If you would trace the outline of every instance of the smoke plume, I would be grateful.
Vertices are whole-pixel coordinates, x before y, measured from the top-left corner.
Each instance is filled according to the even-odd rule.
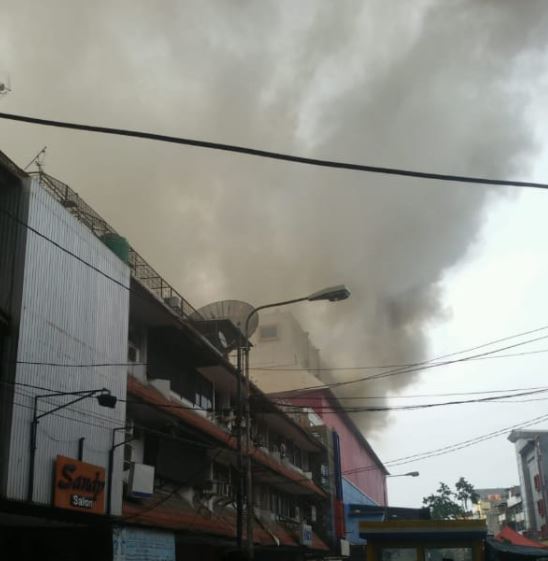
[[[3,0],[0,22],[0,71],[10,71],[12,93],[0,100],[2,110],[49,118],[145,130],[354,162],[489,177],[525,177],[536,146],[526,117],[548,36],[548,12],[545,1],[465,0],[372,1],[165,1],[152,3],[141,0],[81,2],[58,0],[52,2]],[[444,317],[439,284],[445,271],[460,261],[479,232],[486,203],[495,195],[485,187],[399,178],[306,167],[196,149],[0,122],[2,150],[24,166],[43,145],[49,146],[45,170],[71,185],[119,231],[196,306],[224,298],[244,299],[255,305],[302,295],[332,284],[347,283],[353,298],[341,304],[301,306],[296,312],[331,366],[413,362],[426,358],[428,324]],[[399,391],[414,379],[403,375],[375,385],[351,386],[353,395]],[[386,421],[377,416],[359,421],[374,428]]]

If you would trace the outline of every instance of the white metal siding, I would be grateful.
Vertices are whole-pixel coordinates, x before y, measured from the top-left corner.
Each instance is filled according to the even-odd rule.
[[[27,241],[18,361],[71,364],[125,363],[127,359],[129,292],[29,230]],[[126,370],[125,366],[85,367],[73,368],[18,364],[16,374],[16,388],[10,450],[7,493],[9,498],[26,499],[33,396],[49,392],[29,387],[24,384],[65,392],[107,388],[120,400],[126,399]],[[54,458],[59,454],[77,458],[79,437],[85,437],[84,461],[107,468],[112,428],[125,425],[125,401],[118,402],[115,409],[101,408],[93,397],[41,419],[38,430],[34,491],[34,502],[51,503]],[[72,216],[34,181],[31,189],[28,224],[123,284],[129,287],[129,268],[83,225]],[[114,469],[113,488],[113,514],[120,514],[122,487],[122,454],[117,452]],[[71,400],[71,396],[46,398],[39,401],[39,411],[45,411]]]

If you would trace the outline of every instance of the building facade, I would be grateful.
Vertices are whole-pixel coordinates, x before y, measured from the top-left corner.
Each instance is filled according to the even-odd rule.
[[[523,505],[520,486],[515,486],[508,489],[506,499],[499,504],[499,514],[498,519],[500,528],[509,527],[513,530],[519,533],[523,533],[526,529],[525,522],[525,517],[523,509]]]
[[[285,404],[290,409],[297,407],[316,416],[319,423],[329,427],[336,437],[340,453],[341,475],[341,498],[343,505],[346,536],[351,545],[363,544],[358,531],[359,517],[351,513],[356,505],[379,506],[387,505],[386,469],[367,440],[329,388],[322,383],[320,376],[324,369],[318,351],[310,341],[308,334],[302,328],[292,314],[284,310],[276,310],[261,314],[259,327],[253,339],[252,366],[252,379],[266,393],[273,395],[278,403]]]
[[[479,496],[477,504],[471,505],[476,518],[482,519],[486,520],[487,527],[489,535],[495,535],[499,533],[502,527],[500,520],[500,516],[501,510],[506,503],[508,496],[508,488],[485,488],[483,489],[475,489]]]
[[[27,529],[0,533],[0,547],[17,552],[19,559],[63,559],[78,550],[80,559],[132,559],[139,552],[149,560],[218,559],[240,552],[239,538],[246,539],[244,528],[239,532],[244,494],[241,445],[238,436],[240,374],[216,336],[218,323],[213,327],[148,263],[68,186],[46,174],[28,175],[0,153],[0,447],[0,525]],[[332,436],[314,433],[314,416],[291,415],[252,384],[251,444],[253,541],[256,559],[314,559],[338,552],[331,494],[340,491],[340,466],[333,452]],[[222,329],[237,329],[229,322],[223,322]]]
[[[548,431],[515,430],[511,432],[508,438],[515,446],[523,508],[525,530],[531,537],[544,539],[548,538],[548,528],[546,506],[548,502],[548,483],[547,479],[548,471]]]

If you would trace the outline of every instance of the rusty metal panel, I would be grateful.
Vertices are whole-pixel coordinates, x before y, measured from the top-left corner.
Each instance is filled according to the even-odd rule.
[[[52,240],[57,246],[31,231],[27,233],[23,294],[16,373],[15,404],[12,422],[7,493],[10,498],[25,499],[27,495],[31,422],[34,396],[52,391],[69,392],[107,388],[120,400],[125,400],[129,299],[130,268],[113,253],[83,224],[73,216],[34,179],[31,188],[28,219],[30,226]],[[41,419],[38,426],[36,462],[33,501],[50,505],[54,462],[57,454],[77,458],[79,438],[84,438],[83,461],[107,468],[113,428],[125,425],[125,401],[118,401],[115,409],[102,408],[95,398],[88,398]],[[122,488],[122,454],[117,452],[113,473],[113,514],[120,513]],[[39,411],[44,412],[70,401],[72,397],[58,396],[39,399]],[[78,258],[89,262],[104,275],[84,264]],[[58,246],[68,249],[73,255],[65,253]]]

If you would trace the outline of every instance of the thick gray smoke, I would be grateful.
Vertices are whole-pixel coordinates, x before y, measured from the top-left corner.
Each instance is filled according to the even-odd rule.
[[[548,31],[546,1],[451,0],[403,2],[369,1],[164,1],[151,3],[144,0],[80,2],[2,0],[0,24],[0,71],[10,71],[13,92],[0,101],[2,110],[68,120],[139,129],[363,163],[496,177],[528,176],[528,160],[535,148],[526,117]],[[439,283],[444,272],[463,257],[479,230],[489,191],[480,186],[430,182],[311,168],[187,148],[0,122],[1,148],[23,165],[44,145],[48,144],[47,171],[72,185],[196,306],[223,298],[237,298],[258,304],[306,294],[329,284],[347,283],[353,298],[343,304],[303,306],[301,319],[328,363],[338,365],[413,362],[426,357],[426,326],[447,312],[441,309]],[[397,391],[413,380],[411,376],[394,378],[382,385],[351,386],[353,395]]]

